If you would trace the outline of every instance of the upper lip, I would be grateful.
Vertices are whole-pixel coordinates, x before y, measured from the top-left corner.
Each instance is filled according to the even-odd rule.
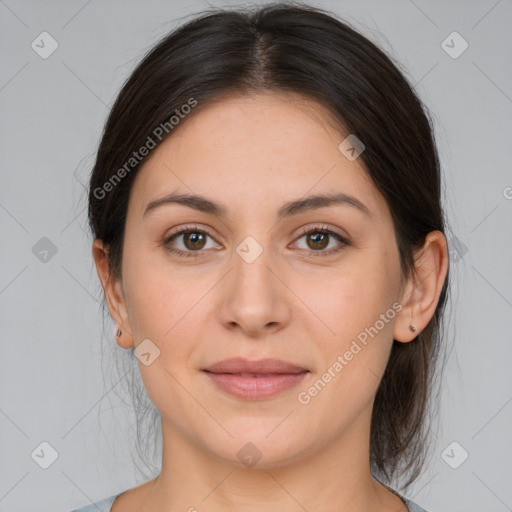
[[[309,370],[282,360],[269,358],[253,361],[238,357],[222,360],[202,370],[214,373],[226,373],[235,374],[240,373],[263,374],[280,374],[301,373]]]

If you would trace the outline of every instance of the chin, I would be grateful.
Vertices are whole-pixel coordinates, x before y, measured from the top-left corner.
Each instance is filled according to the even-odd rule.
[[[206,444],[208,449],[218,458],[230,464],[240,468],[253,469],[270,469],[284,466],[301,457],[305,452],[304,439],[297,430],[294,437],[290,431],[284,430],[277,436],[275,431],[268,435],[276,425],[276,421],[271,421],[272,427],[258,434],[247,429],[239,430],[226,428],[235,437],[226,439],[227,435],[221,435],[222,439],[209,440],[203,440]]]

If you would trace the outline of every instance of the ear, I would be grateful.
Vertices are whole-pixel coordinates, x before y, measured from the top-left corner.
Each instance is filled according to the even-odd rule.
[[[116,324],[122,331],[121,337],[116,337],[117,343],[124,348],[129,348],[134,345],[131,327],[128,318],[122,283],[120,279],[114,279],[111,273],[108,258],[108,248],[106,248],[102,240],[98,239],[93,241],[92,251],[97,271],[99,277],[104,291],[111,316]]]
[[[428,234],[422,247],[415,253],[415,266],[408,281],[400,302],[403,306],[394,325],[394,339],[405,343],[413,340],[428,324],[435,312],[448,270],[448,254],[446,236],[440,231],[436,230]],[[411,324],[416,327],[415,333],[410,329]]]

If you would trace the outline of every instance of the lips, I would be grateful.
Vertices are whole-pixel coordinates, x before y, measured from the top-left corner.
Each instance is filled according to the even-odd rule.
[[[216,363],[203,369],[203,371],[220,374],[237,374],[248,377],[257,376],[255,377],[271,376],[277,374],[295,374],[310,371],[305,368],[277,359],[264,359],[257,361],[252,361],[242,358],[230,358]]]
[[[252,361],[241,358],[233,358],[218,362],[202,370],[207,377],[222,391],[239,399],[248,400],[258,400],[269,399],[298,385],[310,370],[278,359],[265,359],[257,361]]]

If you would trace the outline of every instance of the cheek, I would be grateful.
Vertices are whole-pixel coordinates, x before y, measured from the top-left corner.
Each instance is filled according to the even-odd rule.
[[[147,366],[139,359],[138,366],[143,382],[149,397],[162,414],[166,415],[171,403],[173,410],[186,410],[190,405],[190,397],[185,390],[190,387],[188,383],[190,369],[188,365],[204,327],[199,316],[201,307],[198,303],[205,293],[199,280],[196,286],[191,286],[181,277],[174,272],[170,275],[168,270],[145,264],[140,259],[138,264],[133,264],[131,270],[131,280],[127,276],[126,291],[129,301],[129,315],[136,348],[144,340],[149,339],[157,348],[157,357]]]
[[[313,418],[322,418],[322,422],[314,425],[313,430],[319,432],[325,437],[335,436],[350,425],[353,420],[369,409],[374,398],[386,366],[392,343],[393,319],[396,313],[389,303],[390,295],[384,283],[361,281],[357,275],[353,275],[353,280],[342,281],[345,286],[342,292],[330,297],[336,297],[325,320],[336,333],[336,336],[324,336],[322,346],[318,347],[321,352],[322,366],[318,368],[313,379],[308,382],[308,387],[303,386],[299,390],[298,401],[303,407],[302,412],[311,422]]]
[[[373,325],[392,305],[396,297],[398,276],[394,265],[390,263],[385,253],[376,250],[365,254],[355,251],[335,269],[326,270],[325,275],[317,273],[315,279],[304,281],[298,280],[296,290],[300,290],[298,294],[320,321],[324,335],[320,336],[337,349],[339,349],[365,329]],[[390,325],[386,322],[385,332],[390,329]]]
[[[165,344],[174,337],[175,333],[182,324],[187,322],[187,315],[191,312],[195,305],[208,290],[208,284],[211,279],[203,279],[198,275],[191,279],[190,273],[183,272],[174,266],[170,265],[164,254],[165,250],[162,247],[143,251],[131,246],[126,252],[127,256],[124,270],[128,312],[136,343],[145,338],[154,339],[157,344]]]
[[[323,342],[319,348],[322,352],[323,368],[318,368],[319,379],[309,394],[318,406],[325,407],[329,404],[337,404],[336,411],[347,407],[354,413],[373,398],[385,368],[393,340],[393,327],[396,315],[399,272],[398,262],[394,260],[394,253],[376,249],[375,250],[355,253],[345,261],[336,274],[332,274],[332,278],[323,280],[323,293],[318,292],[310,299],[315,303],[314,310],[320,312],[319,316],[332,332],[320,337]],[[335,413],[331,420],[337,422]],[[315,393],[322,396],[317,399]]]
[[[219,278],[210,272],[193,271],[189,268],[181,269],[171,266],[165,258],[133,253],[133,257],[126,261],[125,289],[127,298],[128,313],[136,346],[148,338],[160,350],[155,367],[138,364],[149,394],[152,398],[156,395],[170,392],[165,383],[173,375],[182,383],[188,376],[190,361],[200,342],[208,331],[206,323],[210,317],[205,314],[205,306],[208,302],[208,294]],[[174,392],[180,392],[175,383],[169,382]]]

